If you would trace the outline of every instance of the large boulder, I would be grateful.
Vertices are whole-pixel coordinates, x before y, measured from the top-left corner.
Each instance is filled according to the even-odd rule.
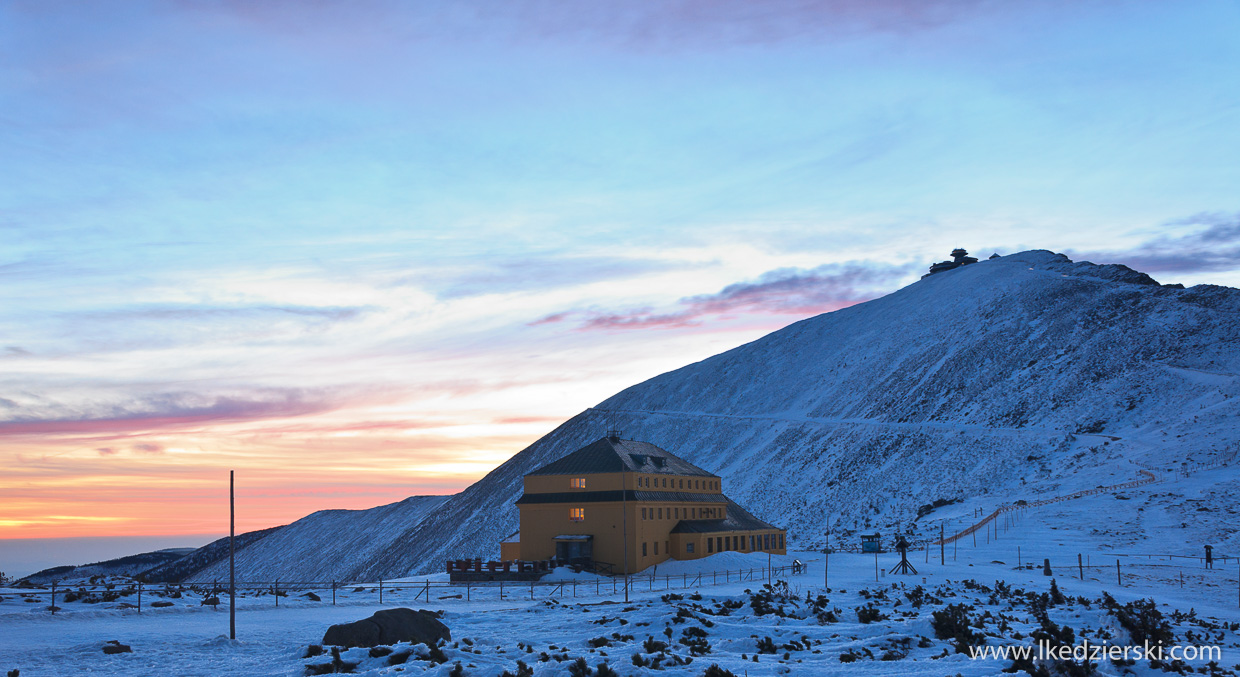
[[[346,647],[370,647],[393,644],[398,642],[423,643],[429,646],[435,646],[442,640],[451,640],[450,630],[439,619],[437,614],[430,611],[405,608],[379,610],[369,618],[343,624],[332,625],[323,636],[322,644]]]

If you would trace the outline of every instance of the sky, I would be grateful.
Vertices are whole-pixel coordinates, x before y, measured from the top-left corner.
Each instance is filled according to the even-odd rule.
[[[200,544],[227,531],[227,471],[237,471],[240,530],[284,524],[321,508],[368,508],[412,495],[457,492],[571,416],[630,385],[757,338],[797,320],[880,296],[910,283],[956,246],[981,256],[1045,248],[1101,263],[1125,263],[1167,283],[1240,285],[1240,9],[1234,1],[1177,2],[902,0],[587,2],[199,2],[0,2],[0,561],[54,542]]]

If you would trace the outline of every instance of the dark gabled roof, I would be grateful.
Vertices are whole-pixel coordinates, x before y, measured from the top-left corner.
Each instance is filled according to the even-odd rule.
[[[716,476],[650,443],[611,437],[604,437],[528,474],[531,475],[554,475],[593,474],[623,472],[710,477]]]
[[[682,520],[674,526],[670,533],[710,533],[736,531],[774,530],[778,528],[754,516],[730,499],[727,499],[726,515],[725,519],[699,520]]]

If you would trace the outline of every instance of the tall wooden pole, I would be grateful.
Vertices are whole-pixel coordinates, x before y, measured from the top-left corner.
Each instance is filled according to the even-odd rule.
[[[230,471],[230,530],[229,545],[230,549],[229,566],[230,600],[230,639],[236,640],[235,617],[236,601],[235,572],[235,495],[234,491],[235,481],[235,471]]]
[[[829,554],[830,550],[829,545],[829,527],[825,533],[826,537],[826,544],[824,548],[824,589],[829,588]]]

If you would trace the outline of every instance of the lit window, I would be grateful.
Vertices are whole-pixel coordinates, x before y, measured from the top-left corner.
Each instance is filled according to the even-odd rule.
[[[579,522],[584,520],[584,508],[570,508],[570,520]]]
[[[586,478],[570,478],[570,484],[571,488],[578,489],[584,489],[586,486]]]

